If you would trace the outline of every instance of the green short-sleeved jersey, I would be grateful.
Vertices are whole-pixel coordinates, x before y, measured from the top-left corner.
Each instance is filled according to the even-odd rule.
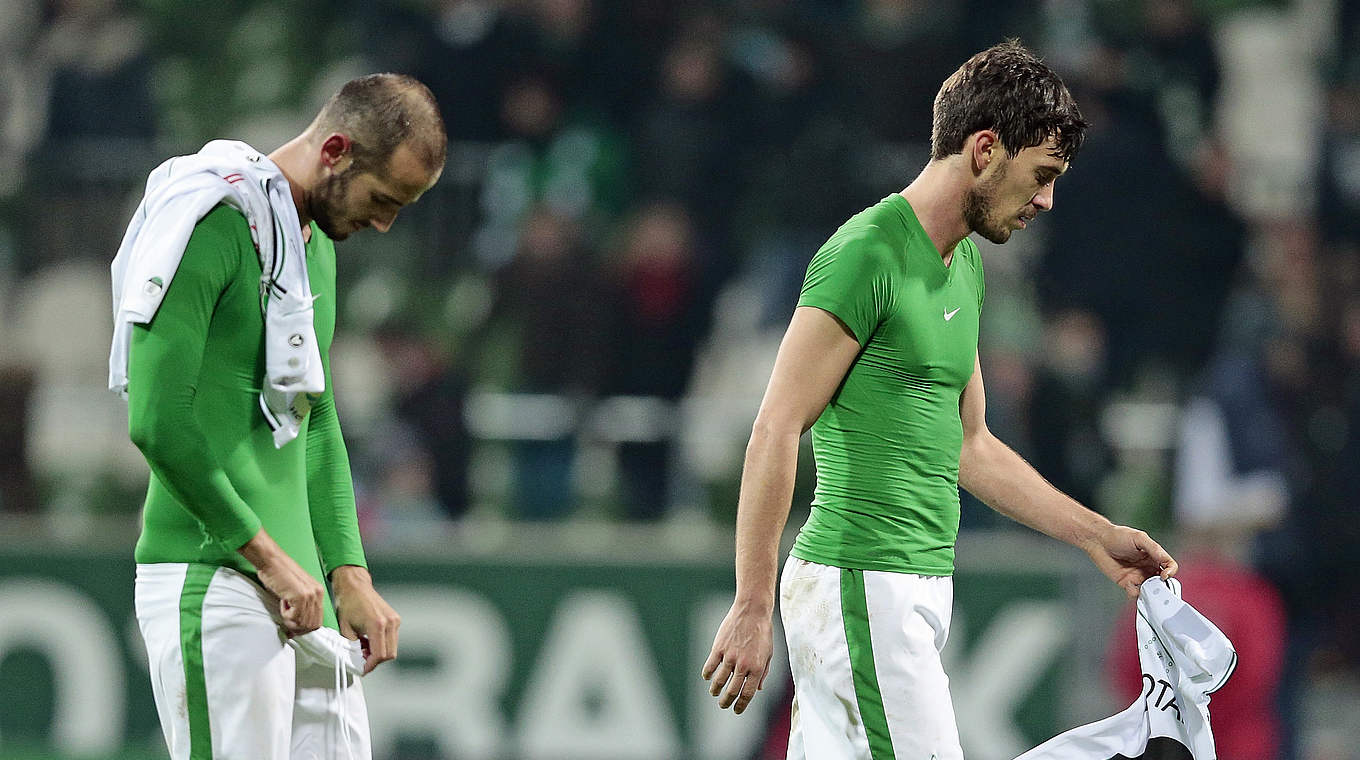
[[[959,518],[958,470],[962,438],[959,398],[974,370],[984,286],[982,262],[976,245],[968,238],[959,243],[947,268],[905,198],[896,193],[848,220],[816,254],[809,265],[799,304],[829,311],[850,329],[863,348],[811,431],[818,478],[811,515],[799,533],[792,554],[802,559],[840,567],[937,575],[951,575]]]
[[[152,470],[135,557],[138,563],[185,562],[228,566],[253,575],[254,569],[236,550],[262,527],[299,564],[320,581],[339,565],[364,565],[348,459],[335,412],[328,352],[335,329],[336,262],[334,244],[313,224],[306,252],[309,280],[314,296],[314,327],[325,374],[326,390],[315,398],[297,439],[278,449],[258,402],[265,361],[260,262],[243,215],[220,205],[197,224],[176,273],[152,322],[134,328],[129,365],[129,425]],[[327,604],[326,624],[335,626],[334,613]]]

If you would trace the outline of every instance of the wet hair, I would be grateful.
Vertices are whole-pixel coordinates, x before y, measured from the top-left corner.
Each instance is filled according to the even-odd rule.
[[[961,152],[968,137],[981,130],[993,130],[1011,157],[1026,148],[1042,145],[1050,136],[1056,138],[1054,156],[1070,162],[1081,147],[1088,126],[1072,96],[1058,75],[1017,40],[1011,39],[976,54],[944,81],[934,100],[932,134],[932,159],[941,159]]]
[[[350,138],[354,167],[361,171],[379,172],[385,169],[394,151],[402,144],[408,144],[426,169],[433,172],[443,166],[446,157],[447,141],[444,124],[435,98],[428,88],[417,79],[403,74],[377,73],[350,80],[326,102],[309,129],[321,134],[340,133]]]

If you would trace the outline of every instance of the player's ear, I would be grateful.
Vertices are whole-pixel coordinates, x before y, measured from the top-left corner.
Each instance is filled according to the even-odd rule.
[[[347,135],[337,132],[329,135],[323,140],[320,150],[320,159],[323,165],[337,173],[345,170],[352,161],[352,141]]]
[[[992,162],[1000,157],[1000,153],[1004,150],[996,133],[991,130],[980,130],[969,137],[965,147],[975,174],[981,174]]]

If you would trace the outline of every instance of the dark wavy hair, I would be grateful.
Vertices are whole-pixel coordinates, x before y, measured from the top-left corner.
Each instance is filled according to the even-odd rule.
[[[976,54],[945,80],[934,100],[932,134],[932,159],[941,159],[961,152],[969,135],[981,130],[995,131],[1010,157],[1024,149],[1042,144],[1051,136],[1057,141],[1054,156],[1070,162],[1081,147],[1088,125],[1071,94],[1058,75],[1016,39],[1011,39]]]
[[[311,127],[324,133],[339,132],[351,138],[354,166],[363,171],[382,171],[397,147],[408,143],[426,168],[433,171],[444,165],[447,143],[444,124],[434,97],[427,87],[416,79],[403,74],[381,73],[364,76],[348,81],[323,107]]]

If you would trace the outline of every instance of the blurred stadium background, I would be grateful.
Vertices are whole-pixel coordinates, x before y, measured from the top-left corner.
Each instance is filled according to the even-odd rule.
[[[786,667],[743,719],[718,712],[696,674],[730,598],[732,527],[741,454],[778,341],[812,252],[847,216],[907,184],[928,156],[929,106],[940,81],[973,51],[1017,35],[1060,69],[1095,125],[1050,214],[1001,250],[985,244],[990,288],[982,339],[991,425],[1061,487],[1114,519],[1146,527],[1185,560],[1188,593],[1244,650],[1235,690],[1274,704],[1276,748],[1224,757],[1360,759],[1360,305],[1360,3],[1353,0],[741,0],[698,2],[667,0],[0,0],[0,705],[0,758],[164,758],[131,611],[131,550],[147,470],[126,436],[125,406],[104,389],[110,324],[107,268],[147,172],[164,158],[228,136],[269,151],[297,132],[338,84],[359,73],[392,69],[419,75],[441,99],[452,143],[444,179],[385,236],[365,234],[343,245],[336,383],[374,575],[404,616],[402,658],[367,681],[379,758],[721,760],[779,756]],[[964,507],[951,670],[965,748],[974,760],[1004,760],[1063,729],[1127,705],[1112,650],[1122,599],[1077,553],[1033,537],[972,502]],[[806,516],[811,458],[802,471],[790,526]]]

